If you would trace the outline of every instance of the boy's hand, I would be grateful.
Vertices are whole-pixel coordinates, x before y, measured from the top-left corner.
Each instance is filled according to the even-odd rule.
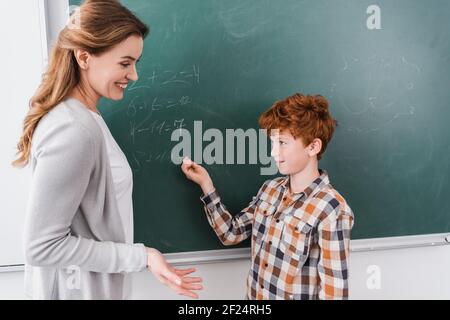
[[[186,177],[200,186],[204,194],[207,194],[213,191],[214,189],[213,183],[206,169],[189,159],[189,158],[185,157],[181,166],[181,168]]]
[[[202,290],[202,279],[198,277],[191,277],[187,276],[195,271],[195,268],[185,269],[177,269],[167,263],[163,255],[157,250],[153,248],[147,248],[148,258],[148,263],[147,261],[148,268],[157,278],[161,282],[166,285],[179,294],[194,298],[198,298],[198,296],[193,290]]]

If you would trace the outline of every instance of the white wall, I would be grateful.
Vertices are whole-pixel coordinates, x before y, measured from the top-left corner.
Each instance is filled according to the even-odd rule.
[[[2,64],[2,74],[0,78],[0,91],[2,99],[2,115],[0,119],[0,193],[1,197],[0,224],[0,265],[11,265],[23,263],[22,244],[22,239],[21,235],[28,192],[29,174],[28,170],[20,170],[12,168],[10,164],[16,152],[16,146],[21,132],[22,122],[28,108],[29,99],[38,86],[43,68],[43,64],[45,52],[42,44],[41,23],[39,11],[39,1],[34,1],[22,0],[18,1],[0,1],[0,38],[2,42],[2,47],[0,51],[0,60]]]
[[[0,58],[6,71],[5,76],[0,77],[0,88],[3,101],[0,128],[0,177],[0,189],[2,208],[0,212],[0,264],[13,264],[23,262],[21,246],[21,235],[28,183],[26,172],[12,169],[9,165],[20,129],[20,124],[26,109],[28,100],[38,84],[44,56],[41,49],[41,40],[38,1],[25,0],[0,1],[0,36],[3,42],[9,44],[0,51]],[[450,247],[446,246],[430,247],[352,253],[350,263],[350,294],[352,299],[450,299]],[[203,277],[205,289],[200,295],[201,299],[243,299],[245,292],[245,282],[249,266],[249,260],[239,260],[230,262],[197,265],[198,275]],[[181,298],[162,285],[147,271],[134,275],[134,287],[133,298],[138,299],[176,299]],[[23,272],[0,272],[0,299],[23,299]],[[48,24],[54,28],[65,21],[64,15],[67,1],[51,0],[53,6],[49,12],[51,19]],[[367,272],[368,266],[377,265],[380,272],[380,289],[369,290],[366,284],[370,276]],[[55,36],[56,32],[52,31],[50,38]]]
[[[350,296],[354,299],[450,299],[450,247],[446,245],[442,246],[377,251],[373,252],[359,252],[351,254],[350,265]],[[381,278],[381,289],[369,290],[366,284],[367,280],[370,276],[367,272],[368,266],[375,265],[379,267]]]

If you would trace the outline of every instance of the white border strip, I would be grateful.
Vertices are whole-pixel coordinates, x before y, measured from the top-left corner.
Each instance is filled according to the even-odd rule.
[[[216,250],[198,251],[178,253],[172,253],[164,254],[167,261],[171,264],[175,266],[214,263],[227,262],[237,260],[249,259],[251,255],[251,248],[240,248],[238,249],[228,249]],[[24,270],[24,265],[8,265],[4,266],[0,266],[0,272],[15,272]]]
[[[48,37],[47,16],[47,1],[45,0],[38,0],[39,18],[40,29],[41,47],[42,60],[43,60],[42,69],[43,67],[44,70],[48,63]]]
[[[202,264],[207,263],[228,262],[233,260],[237,260],[248,259],[251,257],[251,248],[240,248],[238,249],[226,249],[216,250],[198,251],[192,252],[176,253],[164,254],[168,262],[175,265],[183,265]]]
[[[0,266],[0,273],[7,272],[20,272],[24,271],[24,265],[22,264],[18,264],[20,265],[10,265]]]
[[[400,249],[432,246],[449,245],[450,243],[450,233],[441,233],[439,234],[435,234],[419,235],[411,236],[391,237],[355,240],[352,240],[350,245],[352,253],[353,252],[376,251],[381,250],[387,250]]]

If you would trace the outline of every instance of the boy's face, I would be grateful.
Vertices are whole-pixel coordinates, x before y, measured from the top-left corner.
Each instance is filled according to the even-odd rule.
[[[317,151],[317,143],[319,139],[315,139],[309,146],[305,146],[301,138],[294,138],[289,130],[273,130],[270,137],[272,144],[271,156],[273,157],[281,174],[286,175],[292,175],[304,170],[310,162],[317,159],[316,155],[321,150]]]

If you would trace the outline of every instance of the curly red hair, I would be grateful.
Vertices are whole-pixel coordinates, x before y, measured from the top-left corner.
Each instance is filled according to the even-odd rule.
[[[317,159],[320,160],[325,150],[333,135],[337,122],[330,114],[328,101],[322,95],[305,95],[298,93],[283,100],[275,102],[272,106],[259,117],[259,124],[262,129],[267,129],[269,136],[271,131],[277,129],[281,131],[288,130],[296,138],[300,137],[306,146],[310,144],[316,137],[322,141],[322,146],[321,151],[317,154]]]

